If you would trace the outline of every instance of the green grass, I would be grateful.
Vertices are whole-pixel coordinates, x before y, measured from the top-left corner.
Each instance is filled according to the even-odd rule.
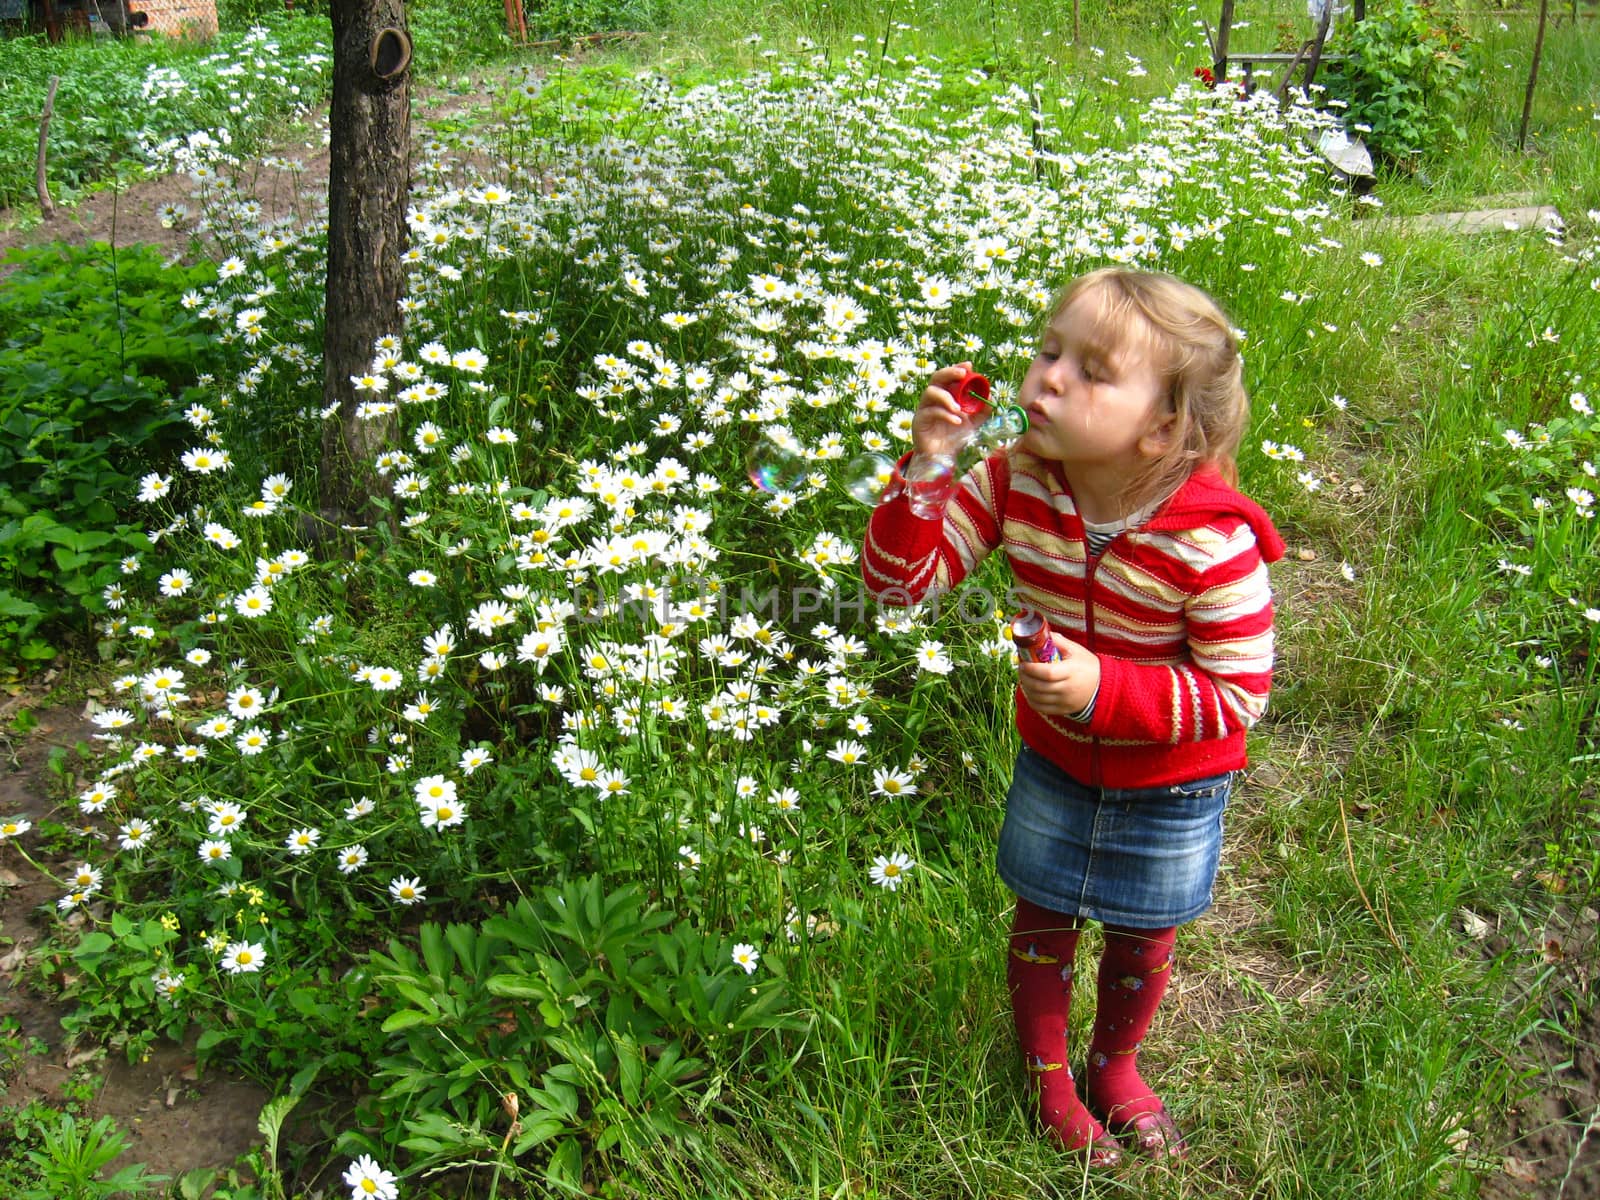
[[[654,741],[604,743],[630,771],[635,794],[581,806],[549,777],[549,715],[523,686],[451,679],[436,688],[464,707],[414,738],[415,770],[451,769],[453,752],[481,737],[496,750],[501,788],[470,791],[474,817],[504,822],[441,853],[398,820],[367,840],[391,869],[429,870],[430,919],[475,921],[549,878],[600,867],[610,883],[643,878],[712,937],[755,940],[807,1029],[752,1034],[735,1049],[684,1039],[712,1068],[684,1092],[701,1116],[697,1142],[593,1142],[623,1082],[600,1068],[585,1145],[591,1179],[617,1195],[1467,1197],[1498,1160],[1501,1113],[1524,1086],[1518,1040],[1540,1014],[1537,930],[1550,915],[1592,903],[1598,883],[1592,786],[1596,577],[1593,528],[1564,497],[1597,447],[1567,397],[1593,387],[1600,335],[1595,245],[1600,33],[1591,22],[1549,43],[1529,156],[1514,149],[1530,27],[1484,25],[1489,62],[1506,62],[1471,107],[1467,142],[1427,163],[1430,179],[1385,177],[1374,212],[1336,200],[1312,219],[1278,193],[1284,176],[1234,183],[1225,241],[1193,240],[1161,261],[1217,292],[1244,329],[1256,416],[1243,474],[1286,531],[1292,554],[1279,568],[1281,662],[1272,711],[1251,742],[1255,766],[1235,802],[1217,911],[1180,937],[1180,971],[1146,1055],[1197,1149],[1185,1165],[1085,1185],[1033,1136],[1005,1008],[1003,952],[1008,899],[990,869],[1012,739],[1005,668],[979,661],[981,634],[950,620],[931,632],[975,664],[935,687],[903,669],[908,643],[877,635],[856,677],[873,687],[873,760],[900,764],[913,746],[929,761],[918,795],[892,804],[832,775],[814,750],[842,732],[822,706],[751,747],[696,733],[692,755]],[[959,249],[883,223],[896,203],[868,168],[886,154],[917,205],[950,200],[956,220],[980,229],[991,214],[966,181],[920,190],[936,156],[906,149],[977,110],[993,132],[1029,128],[1026,104],[1007,110],[1006,85],[1081,97],[1078,114],[1051,112],[1049,135],[1108,170],[1119,148],[1160,132],[1140,98],[1167,94],[1206,54],[1167,6],[1128,4],[1086,20],[1082,46],[1065,46],[1066,5],[958,5],[951,0],[906,17],[872,6],[682,4],[661,41],[560,66],[541,100],[501,99],[494,139],[540,180],[550,246],[507,261],[477,253],[489,233],[448,204],[429,208],[465,278],[427,277],[411,340],[490,350],[491,407],[458,381],[434,416],[454,440],[481,441],[485,426],[546,421],[549,450],[462,468],[462,479],[512,478],[534,504],[571,491],[573,462],[649,433],[655,400],[638,393],[614,420],[574,397],[600,355],[641,337],[725,374],[742,360],[723,334],[743,327],[715,293],[763,270],[796,271],[814,241],[846,256],[829,285],[910,289],[915,269],[963,277]],[[427,496],[439,536],[386,539],[354,575],[317,564],[298,600],[289,581],[273,620],[212,630],[151,596],[134,607],[180,647],[201,643],[249,661],[242,676],[283,686],[300,738],[267,768],[214,751],[218,775],[264,828],[313,819],[333,830],[344,791],[391,788],[365,730],[399,718],[303,649],[295,618],[337,611],[328,661],[406,663],[421,637],[493,592],[509,567],[488,554],[443,555],[458,535],[499,546],[508,517],[482,500],[446,498],[442,481]],[[313,1010],[346,994],[314,971],[343,968],[347,932],[414,931],[374,885],[272,859],[266,833],[248,853],[267,894],[273,976],[227,979],[191,946],[199,926],[234,920],[191,854],[110,868],[119,907],[181,913],[194,1012],[243,1067],[320,1049]],[[820,529],[858,534],[862,516],[821,492],[781,518],[738,489],[739,452],[729,435],[705,453],[704,468],[729,482],[712,525],[732,587],[801,577],[798,554]],[[786,97],[782,82],[749,109],[734,104],[744,70],[791,62],[800,35],[834,67],[859,48],[875,64],[842,93],[903,99],[892,119],[817,104],[807,130],[759,127]],[[710,822],[734,775],[804,788],[795,860],[782,871]],[[1564,246],[1532,234],[1420,235],[1387,219],[1512,191],[1560,206],[1570,228]],[[265,556],[286,547],[300,527],[232,517],[266,472],[293,460],[278,443],[229,437],[251,414],[237,412],[220,426],[239,464],[201,497]],[[996,379],[1012,379],[1027,335],[975,298],[925,327],[943,357],[963,332],[981,333]],[[395,1168],[420,1160],[412,1112],[368,1098],[369,1125],[346,1134],[337,1159],[368,1149]],[[505,1125],[492,1123],[458,1152],[510,1194],[539,1194],[549,1146],[510,1164],[493,1154]],[[692,85],[727,79],[731,108],[680,128],[632,77],[647,66],[666,72],[681,119]],[[661,201],[641,204],[594,149],[608,133],[664,155],[648,175]],[[260,261],[249,269],[274,273],[273,338],[316,308],[316,275]],[[727,211],[694,208],[677,175],[677,155],[731,180]],[[893,848],[919,861],[910,883],[893,897],[863,886],[865,862]],[[162,767],[140,791],[171,826],[200,784]],[[190,536],[183,553],[212,590],[238,591],[249,575]],[[333,1026],[341,1072],[359,1075],[382,1038]],[[95,997],[133,1022],[152,1019],[133,965],[127,989]],[[251,403],[293,414],[307,394],[281,371]],[[1499,924],[1511,945],[1497,957],[1462,930],[1462,910]],[[705,850],[702,875],[660,871],[681,835]],[[1303,449],[1316,491],[1260,448],[1266,439]],[[823,919],[822,937],[783,944],[788,904]],[[795,410],[790,422],[810,442],[842,424],[835,414]],[[861,291],[882,338],[910,306]],[[507,1066],[484,1057],[480,1107],[493,1115]],[[931,105],[896,90],[920,66],[940,73]],[[625,255],[637,259],[649,300],[612,290]],[[1185,219],[1207,199],[1191,186],[1162,201],[1164,219]],[[999,152],[980,161],[982,177],[1035,186]],[[776,352],[810,386],[828,369],[799,361],[791,328]],[[1068,270],[1031,237],[1018,273]],[[635,642],[639,631],[613,618],[572,635]],[[163,643],[123,643],[141,670],[172,658]],[[450,581],[443,593],[404,590],[418,564]],[[559,208],[580,184],[607,198],[581,216]],[[725,822],[778,823],[755,802],[729,805]],[[1255,21],[1254,38],[1304,14],[1288,4]],[[1048,232],[1113,210],[1075,208],[1039,226]],[[674,334],[656,316],[668,307],[704,317]],[[721,247],[742,254],[727,282],[712,276]],[[244,302],[219,284],[219,331]],[[1504,430],[1537,440],[1539,423],[1550,445],[1513,451]],[[590,685],[572,663],[551,669],[575,691]],[[519,307],[538,320],[509,329],[499,311]],[[803,623],[791,632],[803,654],[821,654]],[[583,252],[604,246],[611,266],[580,266]],[[684,688],[715,686],[707,664]]]

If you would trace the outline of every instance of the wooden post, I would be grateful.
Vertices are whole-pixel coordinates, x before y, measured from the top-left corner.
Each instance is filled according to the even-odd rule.
[[[36,162],[36,189],[43,219],[51,219],[55,213],[48,189],[46,164],[48,131],[53,111],[53,104],[59,81],[59,75],[50,75],[46,96],[42,110]]]
[[[1080,0],[1073,0],[1072,8],[1073,20],[1073,44],[1075,48],[1080,40]]]
[[[1234,5],[1234,0],[1222,0],[1213,67],[1214,76],[1218,85],[1226,80],[1227,73],[1227,60]]]
[[[1531,115],[1531,110],[1542,53],[1546,27],[1549,0],[1541,0],[1538,25],[1529,76],[1526,88],[1518,139],[1519,152],[1525,151],[1525,142]]]
[[[522,0],[504,0],[508,34],[520,45],[527,43],[527,31],[525,13]]]
[[[1302,93],[1309,99],[1311,87],[1320,63],[1324,45],[1329,28],[1335,0],[1325,0],[1317,31],[1306,65],[1302,89]]]
[[[1312,47],[1313,42],[1307,42],[1302,44],[1286,67],[1274,95],[1281,107],[1286,105],[1294,74],[1305,60]],[[1247,91],[1255,90],[1249,74],[1253,64],[1247,60],[1246,66],[1247,76]]]

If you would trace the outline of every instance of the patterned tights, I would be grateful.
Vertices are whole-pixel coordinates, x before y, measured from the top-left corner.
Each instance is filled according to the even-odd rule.
[[[1175,927],[1136,930],[1107,925],[1097,982],[1097,1007],[1089,1051],[1085,1098],[1080,1099],[1068,1061],[1067,1030],[1074,973],[1074,961],[1082,920],[1043,908],[1019,897],[1009,940],[1007,975],[1017,1032],[1026,1068],[1037,1086],[1039,1118],[1067,1149],[1081,1149],[1104,1131],[1084,1101],[1105,1118],[1113,1131],[1120,1131],[1141,1115],[1162,1111],[1162,1104],[1139,1076],[1136,1054],[1169,982]]]

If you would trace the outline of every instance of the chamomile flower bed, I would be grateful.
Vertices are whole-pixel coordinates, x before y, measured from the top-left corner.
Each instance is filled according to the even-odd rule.
[[[1324,224],[1345,207],[1311,148],[1329,118],[1308,107],[1183,87],[1144,105],[1053,97],[1040,110],[1026,93],[858,55],[837,64],[818,57],[687,91],[647,76],[618,91],[616,108],[553,121],[537,81],[509,92],[497,128],[434,143],[419,166],[403,321],[351,385],[393,438],[373,463],[389,519],[356,533],[320,528],[313,466],[320,430],[316,313],[322,251],[318,228],[237,229],[214,286],[187,296],[237,358],[188,412],[194,448],[140,485],[154,543],[104,595],[122,669],[118,705],[96,715],[105,756],[76,803],[96,846],[58,907],[113,928],[95,955],[128,964],[120,1013],[138,1029],[206,1026],[205,1048],[258,1046],[303,1027],[349,1070],[379,1035],[347,1019],[369,988],[346,976],[342,1000],[280,1002],[416,923],[480,920],[527,892],[584,879],[641,893],[708,948],[696,970],[765,988],[763,1003],[810,1009],[864,962],[884,965],[873,986],[893,992],[903,910],[951,911],[992,889],[984,857],[1011,738],[1003,580],[944,610],[878,610],[858,592],[855,557],[866,514],[844,494],[845,465],[861,451],[902,452],[916,395],[933,364],[971,358],[1008,398],[1053,292],[1075,272],[1111,260],[1171,270],[1233,297],[1253,370],[1306,359],[1308,342],[1339,331],[1312,318],[1319,260],[1343,249]],[[1267,390],[1246,472],[1269,505],[1315,504],[1315,396]],[[796,455],[810,467],[774,493],[750,485],[749,456]],[[205,143],[192,143],[212,227],[245,217],[204,162]]]

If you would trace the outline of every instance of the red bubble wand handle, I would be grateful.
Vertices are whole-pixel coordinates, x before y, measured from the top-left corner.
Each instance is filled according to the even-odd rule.
[[[978,416],[987,410],[991,393],[990,381],[984,375],[974,372],[970,372],[947,388],[959,408],[966,417]]]

